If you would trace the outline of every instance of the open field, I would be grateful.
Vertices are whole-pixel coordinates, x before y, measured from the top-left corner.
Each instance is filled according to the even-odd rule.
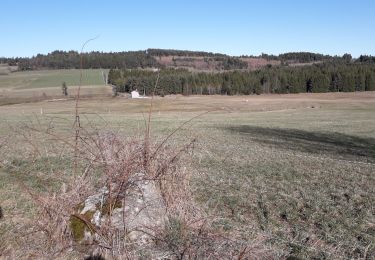
[[[76,69],[70,69],[68,70],[48,70],[30,71],[14,72],[8,75],[2,75],[0,78],[0,89],[21,89],[40,88],[61,87],[62,82],[65,81],[68,86],[74,86],[79,85],[80,74],[80,70]],[[107,69],[103,70],[97,69],[88,69],[83,71],[83,85],[103,85],[102,71],[108,73]]]
[[[80,74],[80,70],[73,69],[69,70],[52,70],[30,71],[14,72],[7,75],[0,75],[0,105],[21,103],[26,102],[33,102],[57,98],[65,98],[62,94],[61,85],[65,81],[68,87],[68,91],[69,97],[73,97],[76,93],[77,86],[79,85]],[[111,88],[107,86],[103,83],[102,71],[108,74],[108,70],[92,69],[83,70],[82,85],[82,95],[87,97],[98,96],[111,96]]]
[[[375,92],[348,93],[242,96],[229,97],[223,96],[170,96],[155,99],[152,117],[152,135],[155,141],[164,139],[169,133],[194,116],[209,111],[181,128],[170,141],[171,145],[178,146],[196,137],[197,143],[193,155],[193,164],[188,166],[194,174],[192,184],[195,199],[203,209],[215,217],[214,228],[245,240],[255,238],[260,234],[264,237],[266,245],[274,251],[277,257],[285,258],[291,256],[303,259],[375,258]],[[27,194],[18,184],[16,180],[21,179],[34,191],[43,190],[43,186],[60,186],[55,174],[68,165],[36,161],[20,163],[19,171],[15,172],[0,168],[0,203],[4,210],[4,219],[0,220],[0,234],[7,237],[15,251],[27,250],[28,239],[22,233],[23,225],[31,219],[34,209]],[[143,135],[150,99],[133,100],[103,97],[84,99],[80,102],[81,122],[84,127],[93,124],[104,131],[116,131],[123,135]],[[23,122],[45,125],[54,120],[54,126],[62,132],[73,135],[74,104],[72,100],[51,102],[47,101],[0,106],[0,138],[10,135],[13,127],[21,127]],[[18,83],[10,87],[14,90],[24,88],[21,76]],[[28,83],[30,88],[42,88],[48,85],[38,85],[36,80]],[[18,154],[6,153],[7,160],[18,157]],[[8,84],[0,77],[0,89]],[[47,164],[50,168],[43,172]],[[0,242],[0,248],[5,245]]]

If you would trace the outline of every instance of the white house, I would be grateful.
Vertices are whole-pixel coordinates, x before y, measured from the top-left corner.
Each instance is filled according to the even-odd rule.
[[[140,98],[139,92],[137,90],[133,90],[131,93],[131,98]]]

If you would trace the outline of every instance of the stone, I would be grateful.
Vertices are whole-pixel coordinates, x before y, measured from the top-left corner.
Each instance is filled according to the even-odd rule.
[[[101,188],[98,193],[88,197],[80,208],[79,214],[90,218],[90,221],[99,231],[102,225],[110,223],[112,228],[119,231],[128,230],[127,237],[130,241],[139,245],[145,245],[152,242],[153,230],[163,224],[166,216],[166,211],[161,194],[154,181],[145,181],[140,173],[137,177],[136,186],[129,188],[120,195],[121,201],[113,202],[109,202],[109,190],[105,187]],[[91,232],[85,223],[78,224],[74,217],[75,227],[80,230],[72,230],[79,242],[86,242],[95,240],[96,235]],[[110,215],[110,204],[113,209]],[[82,224],[86,226],[82,231]],[[116,187],[114,183],[111,187]],[[109,223],[108,218],[111,218]]]

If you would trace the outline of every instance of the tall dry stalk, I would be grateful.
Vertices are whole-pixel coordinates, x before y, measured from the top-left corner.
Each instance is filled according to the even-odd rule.
[[[96,36],[96,37],[89,39],[82,45],[80,53],[80,74],[79,85],[76,93],[75,104],[75,120],[74,124],[75,130],[75,142],[74,157],[75,155],[74,164],[74,174],[77,175],[78,157],[78,149],[80,132],[81,126],[79,110],[80,92],[82,84],[83,78],[83,52],[86,45],[90,42],[95,40],[100,36]]]
[[[144,166],[147,172],[148,167],[148,163],[150,154],[150,143],[151,123],[151,118],[153,111],[153,104],[155,92],[156,88],[157,88],[160,75],[160,71],[158,69],[158,72],[155,84],[153,89],[151,98],[150,103],[148,115],[148,119],[146,124],[145,135],[145,145],[144,162]]]

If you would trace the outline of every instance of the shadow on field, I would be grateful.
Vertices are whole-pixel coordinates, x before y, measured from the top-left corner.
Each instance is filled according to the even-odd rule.
[[[375,161],[375,138],[364,138],[338,133],[333,133],[311,132],[302,130],[292,129],[266,128],[246,125],[229,127],[228,130],[240,133],[241,134],[248,135],[251,140],[256,142],[278,147],[279,148],[317,154],[326,155],[338,156],[341,158],[350,158],[357,157],[361,158],[365,161],[371,162]]]

